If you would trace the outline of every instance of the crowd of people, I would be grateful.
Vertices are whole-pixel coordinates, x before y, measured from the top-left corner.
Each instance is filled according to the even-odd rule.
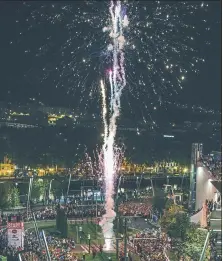
[[[0,254],[7,257],[9,261],[18,261],[18,255],[20,254],[22,260],[29,261],[27,260],[38,261],[46,261],[46,252],[43,246],[43,237],[37,238],[36,234],[32,231],[26,231],[24,238],[24,249],[18,248],[9,247],[7,240],[7,231],[3,229],[0,233]],[[48,247],[52,261],[60,260],[73,261],[78,261],[77,255],[74,250],[75,250],[75,241],[72,239],[64,239],[47,235],[46,239],[48,243]]]
[[[170,247],[170,240],[165,233],[160,232],[162,231],[153,230],[149,230],[151,231],[146,231],[138,233],[135,238],[131,239],[130,240],[130,244],[134,247],[135,251],[140,257],[142,261],[166,261],[167,259],[165,251],[169,249]]]
[[[120,204],[119,205],[119,213],[124,216],[141,216],[145,217],[149,216],[151,211],[152,205],[148,203],[130,202],[124,202]]]
[[[205,203],[208,209],[209,214],[210,213],[214,210],[216,210],[217,206],[217,202],[213,200],[206,200],[206,202]]]
[[[84,219],[100,217],[104,214],[105,211],[102,205],[97,205],[97,211],[94,205],[87,205],[81,206],[70,204],[68,204],[64,206],[66,208],[66,212],[68,219]],[[27,216],[27,211],[19,212],[19,214],[24,222],[28,222],[33,220],[33,214],[35,215],[35,219],[38,221],[45,220],[54,220],[56,219],[57,211],[57,205],[53,205],[49,206],[43,207],[42,208],[34,210],[33,212],[29,211]],[[2,220],[6,220],[6,219],[10,218],[11,214],[2,214],[1,217]]]
[[[76,203],[72,202],[64,205],[68,219],[89,219],[98,218],[105,214],[104,204],[97,204],[97,208],[95,204],[80,205]],[[132,200],[121,200],[118,204],[118,209],[120,214],[124,216],[137,216],[146,217],[150,216],[152,207],[152,202],[147,200]],[[24,211],[20,211],[19,214],[24,222],[28,222],[33,220],[34,216],[37,221],[46,220],[55,220],[57,213],[57,208],[58,204],[50,204],[52,205],[45,206],[38,208],[32,209],[34,210],[27,213],[26,208]],[[1,220],[6,220],[10,219],[11,214],[1,214]]]
[[[222,161],[221,156],[209,155],[207,156],[201,157],[200,160],[207,168],[211,173],[214,178],[218,180],[222,180]]]
[[[139,255],[142,261],[167,261],[166,257],[165,250],[169,248],[169,243],[168,239],[165,234],[154,230],[153,231],[138,233],[135,238],[129,238],[128,245],[129,260],[134,260],[133,257],[135,255]],[[31,260],[34,261],[46,261],[46,251],[43,247],[43,241],[40,234],[40,239],[37,238],[35,232],[31,231],[26,231],[24,241],[24,249],[14,249],[7,246],[7,236],[5,231],[0,233],[0,254],[7,256],[9,261],[18,261],[18,254],[20,254],[22,260],[27,261]],[[46,238],[50,255],[52,261],[64,260],[65,261],[82,261],[85,254],[79,256],[75,251],[76,245],[74,239],[64,239],[47,235]],[[119,260],[124,260],[124,248],[123,243],[121,243],[119,255]],[[94,259],[98,252],[99,252],[96,248],[92,247],[91,251]],[[100,252],[102,252],[102,246],[100,246]]]
[[[105,213],[104,207],[102,205],[98,205],[96,210],[95,206],[78,206],[70,204],[66,204],[66,211],[68,219],[89,219],[93,218],[100,217]],[[131,201],[127,201],[119,204],[119,213],[124,216],[139,216],[146,217],[150,216],[152,206],[151,203],[144,202],[142,203]],[[56,219],[57,211],[56,212],[56,207],[55,205],[53,206],[48,206],[35,211],[35,216],[36,220],[52,220]],[[28,218],[27,216],[27,212],[24,212],[20,214],[22,214],[24,222],[25,221],[29,221],[33,220],[33,216],[31,212],[28,213]]]
[[[75,252],[74,253],[75,247],[75,241],[72,239],[64,239],[48,235],[46,238],[48,245],[49,253],[50,251],[51,260],[67,260],[65,261],[77,260],[77,256]],[[26,232],[25,237],[24,247],[24,251],[20,253],[23,259],[24,260],[28,259],[30,256],[33,258],[37,260],[45,260],[46,256],[46,251],[41,246],[39,246],[44,244],[41,236],[40,234],[40,239],[37,238],[34,232],[30,231],[32,232]]]
[[[140,256],[142,261],[166,261],[167,259],[165,251],[170,248],[170,240],[167,236],[159,230],[145,230],[142,232],[138,233],[134,239],[129,238],[128,244],[132,247],[129,249],[130,253],[129,260],[131,260],[130,255],[134,253],[139,256]],[[17,261],[16,257],[19,251],[23,260],[30,260],[34,261],[36,260],[45,261],[46,252],[40,243],[41,241],[33,231],[26,231],[24,245],[24,250],[11,248],[7,246],[7,236],[4,229],[0,234],[0,254],[10,257],[12,261]],[[47,240],[52,261],[56,260],[79,261],[78,257],[75,251],[76,244],[74,240],[70,239],[64,239],[51,235],[47,235]],[[121,216],[126,216],[143,217],[142,220],[152,219],[154,213],[158,216],[152,208],[152,202],[148,200],[124,198],[118,203],[118,210]],[[62,206],[66,209],[68,219],[84,221],[86,219],[100,217],[104,214],[104,206],[98,203],[96,208],[94,201],[85,205],[79,205],[80,201],[74,200]],[[41,208],[37,208],[27,214],[27,212],[20,213],[22,221],[33,221],[33,211],[35,214],[35,218],[37,221],[44,220],[56,220],[58,203],[57,205],[55,201],[53,204]],[[209,213],[217,207],[214,201],[206,201],[206,205]],[[220,260],[216,254],[217,253],[213,250],[214,261],[218,261]],[[2,215],[2,219],[8,220],[9,215]],[[212,250],[217,242],[211,240]],[[123,254],[120,250],[120,260],[123,260]],[[92,247],[92,253],[94,252]]]
[[[0,231],[0,255],[8,257],[7,258],[7,260],[12,261],[17,261],[17,258],[19,249],[16,249],[12,247],[9,247],[8,244],[7,230],[4,228],[3,227]]]
[[[4,232],[8,231],[5,229],[0,235],[0,254],[7,256],[10,260],[17,261],[18,255],[19,252],[23,260],[41,260],[39,261],[45,260],[46,253],[40,245],[40,241],[35,232],[31,230],[27,230],[25,233],[24,244],[24,249],[14,249],[7,246],[7,234]],[[51,260],[65,260],[69,261],[74,260],[74,261],[78,260],[77,254],[75,252],[75,241],[68,239],[61,239],[57,237],[51,236],[47,236],[47,240],[51,256]],[[135,216],[142,216],[144,217],[149,215],[151,208],[151,204],[145,203],[140,203],[133,201],[123,201],[119,206],[119,210],[122,215]],[[78,208],[76,204],[70,203],[63,206],[67,209],[66,210],[68,218],[84,220],[87,217],[95,217],[96,213],[95,212],[96,210],[94,205],[87,205],[83,207],[82,206]],[[37,221],[46,220],[52,220],[56,219],[57,209],[57,205],[56,204],[34,210],[35,218]],[[20,213],[20,221],[33,221],[33,213],[29,212],[27,217],[27,211]],[[1,219],[4,220],[10,220],[14,216],[11,214],[2,214]],[[99,215],[103,215],[104,211],[103,205],[98,205],[97,210]],[[122,258],[120,255],[120,261]],[[163,260],[161,259],[155,259],[158,260]]]

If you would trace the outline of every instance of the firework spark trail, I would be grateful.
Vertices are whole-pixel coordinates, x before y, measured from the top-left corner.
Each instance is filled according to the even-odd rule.
[[[108,126],[106,118],[107,116],[107,111],[106,96],[106,92],[104,83],[101,79],[101,86],[102,102],[102,113],[104,128],[104,144],[103,144],[105,148],[106,142],[106,138],[108,135]]]
[[[109,72],[109,81],[111,90],[110,105],[110,112],[108,125],[106,119],[107,108],[106,110],[105,88],[104,84],[105,83],[101,82],[101,87],[103,103],[103,109],[104,135],[104,142],[103,147],[104,161],[103,167],[105,182],[105,207],[106,213],[103,217],[100,224],[101,224],[105,240],[105,250],[111,250],[113,247],[113,239],[114,235],[113,226],[113,221],[116,215],[114,208],[114,183],[118,165],[117,161],[118,159],[117,151],[115,147],[115,140],[117,128],[117,119],[120,113],[120,100],[122,91],[126,84],[124,62],[124,54],[123,50],[125,42],[125,39],[123,33],[123,27],[128,26],[128,20],[125,14],[124,20],[121,14],[122,8],[121,1],[117,1],[116,3],[112,0],[110,7],[110,12],[112,23],[111,31],[110,36],[113,40],[112,47],[110,44],[108,49],[112,50],[113,54],[113,60],[112,71]]]

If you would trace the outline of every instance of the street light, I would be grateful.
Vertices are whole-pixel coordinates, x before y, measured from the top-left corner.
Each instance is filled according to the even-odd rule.
[[[129,260],[128,259],[127,248],[127,218],[125,218],[124,229],[125,227],[124,232],[124,247],[125,261]]]
[[[123,240],[123,236],[121,233],[120,238],[116,238],[116,257],[118,260],[119,254],[119,241],[122,240]]]
[[[153,197],[155,196],[154,188],[152,178],[150,178],[151,185],[152,189]]]
[[[71,173],[70,172],[69,177],[68,185],[67,189],[66,202],[67,202],[69,192],[70,188],[71,177]]]
[[[80,238],[80,245],[81,243],[81,239],[82,231],[82,227],[80,227],[76,226],[77,232],[77,243],[79,238]]]
[[[29,188],[27,202],[27,220],[28,218],[28,213],[30,206],[30,200],[32,189],[33,181],[33,177],[31,177],[29,181]]]
[[[185,167],[183,170],[184,173],[187,173],[188,171],[187,167],[186,169]]]
[[[19,261],[22,261],[21,255],[19,253],[18,255]]]
[[[89,252],[90,254],[91,242],[91,236],[92,235],[88,234],[88,238],[89,248]]]
[[[48,192],[47,201],[47,205],[49,205],[50,193],[52,185],[52,181],[55,179],[51,179],[50,182]]]
[[[142,173],[140,177],[141,178],[137,177],[137,195],[140,189],[141,184],[143,176],[143,175]]]
[[[48,245],[46,239],[44,230],[42,230],[42,234],[44,243],[47,256],[47,261],[51,261],[51,258],[50,253],[48,247]]]
[[[167,176],[167,185],[169,185],[169,176]]]

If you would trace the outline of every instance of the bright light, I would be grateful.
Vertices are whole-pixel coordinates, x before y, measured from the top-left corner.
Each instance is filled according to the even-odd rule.
[[[163,135],[164,138],[174,138],[174,136],[172,135]]]
[[[188,172],[188,170],[189,169],[185,168],[183,170],[184,173]]]

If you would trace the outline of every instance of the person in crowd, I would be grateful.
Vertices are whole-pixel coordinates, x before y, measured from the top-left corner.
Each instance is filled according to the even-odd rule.
[[[205,166],[210,172],[213,177],[218,180],[222,180],[222,162],[221,158],[215,157],[213,156],[215,155],[209,155],[200,158],[199,161],[203,163]]]

